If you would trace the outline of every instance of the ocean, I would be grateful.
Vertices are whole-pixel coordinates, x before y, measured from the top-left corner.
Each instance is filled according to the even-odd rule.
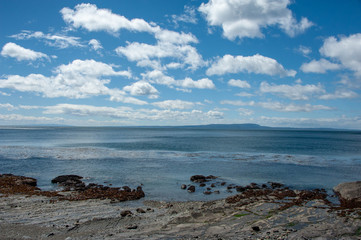
[[[0,173],[9,173],[37,178],[39,187],[45,191],[58,188],[49,181],[56,176],[66,174],[82,175],[87,183],[93,182],[106,185],[110,183],[114,186],[129,186],[134,188],[141,184],[148,200],[175,200],[179,201],[198,200],[213,200],[232,195],[224,189],[220,189],[220,194],[204,195],[201,190],[191,194],[180,188],[181,184],[190,184],[189,178],[196,174],[219,176],[219,181],[241,185],[246,185],[253,182],[262,184],[271,181],[283,183],[288,187],[301,189],[324,188],[330,192],[334,186],[342,182],[361,180],[361,131],[271,130],[256,130],[161,128],[73,127],[0,127]]]

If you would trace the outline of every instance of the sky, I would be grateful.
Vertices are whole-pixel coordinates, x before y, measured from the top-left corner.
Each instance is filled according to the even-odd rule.
[[[353,129],[361,129],[361,0],[342,1],[338,0],[190,0],[186,1],[152,0],[119,1],[115,0],[92,1],[56,0],[14,0],[0,2],[0,125],[46,125],[105,126],[174,126],[181,125],[254,123],[267,126],[282,127],[325,127]]]

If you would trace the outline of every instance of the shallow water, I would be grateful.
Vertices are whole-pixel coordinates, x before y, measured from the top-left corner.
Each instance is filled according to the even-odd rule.
[[[269,181],[277,181],[296,188],[325,188],[329,190],[340,182],[360,180],[361,166],[361,132],[353,131],[291,131],[261,130],[253,131],[231,130],[218,130],[166,128],[103,128],[55,127],[13,128],[5,127],[0,130],[0,173],[10,173],[35,177],[42,189],[51,189],[55,187],[49,182],[52,178],[64,174],[77,174],[85,177],[85,182],[110,183],[114,186],[128,185],[133,188],[143,183],[146,199],[163,200],[207,200],[221,198],[229,195],[224,188],[219,188],[221,194],[204,195],[201,190],[191,195],[179,188],[181,184],[189,184],[190,175],[199,174],[220,176],[219,180],[237,184],[262,183]]]

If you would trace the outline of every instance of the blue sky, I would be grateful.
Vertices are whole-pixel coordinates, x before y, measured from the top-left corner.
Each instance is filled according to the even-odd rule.
[[[361,0],[339,1],[237,0],[173,1],[157,0],[109,1],[37,1],[17,0],[0,2],[0,125],[59,124],[89,126],[178,125],[221,123],[255,123],[268,126],[323,127],[361,129],[360,91],[361,79]]]

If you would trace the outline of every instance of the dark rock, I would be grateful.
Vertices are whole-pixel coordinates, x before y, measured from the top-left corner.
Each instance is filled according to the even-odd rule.
[[[201,182],[206,182],[207,180],[205,176],[201,175],[193,175],[192,177],[191,175],[190,181],[194,182],[203,183]]]
[[[127,186],[124,186],[122,187],[124,191],[129,192],[131,192],[131,188]]]
[[[242,192],[246,191],[246,188],[241,186],[237,186],[236,189],[237,192]]]
[[[211,185],[212,188],[216,187],[216,186],[213,182]]]
[[[195,192],[195,186],[192,185],[188,187],[187,191],[191,193]]]
[[[146,213],[142,208],[138,208],[135,210],[139,213]]]
[[[361,181],[358,181],[354,182],[350,182],[342,183],[333,188],[334,191],[339,198],[341,206],[341,207],[352,208],[357,208],[361,207]]]
[[[182,184],[181,187],[181,189],[185,190],[187,187],[185,184]]]
[[[128,210],[125,210],[123,211],[119,214],[123,217],[130,216],[134,214],[132,212]]]
[[[79,183],[83,177],[76,175],[61,175],[51,180],[52,183],[56,183],[60,184],[64,183],[68,181],[69,183],[71,182],[75,182]]]
[[[221,185],[222,186],[226,185],[227,183],[226,182],[222,182]]]
[[[207,179],[217,179],[218,177],[211,175],[210,175],[205,178]]]
[[[258,232],[260,231],[260,228],[257,226],[253,226],[252,229],[253,231]]]
[[[213,193],[210,191],[206,191],[202,193],[206,194],[204,195],[209,195]]]
[[[261,187],[265,189],[269,187],[265,184],[262,184]]]
[[[221,191],[217,190],[213,192],[216,194],[220,194],[220,192]]]
[[[202,183],[198,186],[203,187],[207,186],[205,185],[207,184]]]
[[[209,187],[206,189],[209,191],[212,189]]]
[[[270,185],[272,189],[279,188],[283,187],[284,185],[280,183],[274,182],[268,182]]]
[[[27,177],[19,177],[21,178],[17,178],[19,179],[14,182],[18,185],[27,185],[36,187],[37,185],[37,180],[33,178]]]

